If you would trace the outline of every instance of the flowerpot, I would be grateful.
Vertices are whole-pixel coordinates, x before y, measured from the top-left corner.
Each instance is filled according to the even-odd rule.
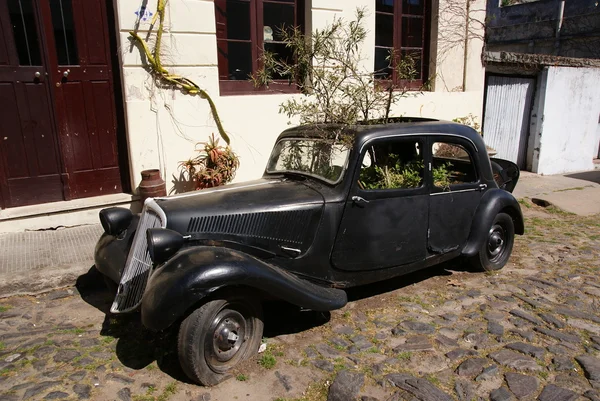
[[[165,181],[161,178],[159,169],[149,169],[141,172],[142,180],[139,186],[139,190],[140,200],[143,204],[147,198],[152,197],[166,196],[166,185]]]

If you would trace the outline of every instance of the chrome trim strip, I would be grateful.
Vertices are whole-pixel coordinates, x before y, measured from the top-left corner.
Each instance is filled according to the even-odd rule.
[[[452,191],[441,192],[435,193],[431,193],[430,196],[444,195],[449,194],[459,193],[468,192],[479,191],[479,188],[474,188],[472,189],[468,189]]]
[[[162,228],[166,228],[167,224],[167,218],[165,213],[162,209],[154,199],[163,199],[161,198],[147,198],[144,203],[144,207],[149,209],[156,213],[159,217],[161,221],[161,224]]]

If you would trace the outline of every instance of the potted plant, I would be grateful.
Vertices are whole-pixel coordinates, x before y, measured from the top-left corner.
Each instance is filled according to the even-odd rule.
[[[210,188],[226,184],[232,181],[239,166],[239,158],[228,145],[224,146],[219,145],[219,140],[212,133],[207,142],[201,142],[196,145],[201,145],[201,149],[195,149],[199,154],[195,157],[180,163],[180,167],[184,169],[188,175],[189,180],[195,183],[195,188],[198,189]]]

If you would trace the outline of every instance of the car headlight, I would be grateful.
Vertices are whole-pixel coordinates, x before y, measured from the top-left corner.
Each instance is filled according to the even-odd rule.
[[[148,250],[152,261],[156,264],[163,263],[176,253],[183,246],[184,238],[180,233],[169,229],[159,228],[151,228],[146,231]]]
[[[105,232],[110,235],[117,236],[129,227],[133,216],[132,212],[128,209],[116,207],[112,207],[104,209],[99,212],[100,221]]]

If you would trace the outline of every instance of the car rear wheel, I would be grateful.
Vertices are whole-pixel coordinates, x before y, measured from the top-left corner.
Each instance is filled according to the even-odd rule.
[[[220,299],[209,301],[189,315],[182,323],[180,327],[178,342],[178,351],[180,363],[183,370],[189,378],[198,383],[208,386],[215,385],[229,377],[229,371],[238,364],[254,355],[258,350],[262,337],[263,330],[262,309],[260,303],[254,298],[240,293],[228,295]]]
[[[495,218],[492,225],[487,233],[487,237],[479,250],[478,254],[471,258],[471,263],[474,268],[483,271],[494,271],[502,269],[506,264],[511,254],[514,242],[514,224],[512,219],[507,213],[499,213]]]

